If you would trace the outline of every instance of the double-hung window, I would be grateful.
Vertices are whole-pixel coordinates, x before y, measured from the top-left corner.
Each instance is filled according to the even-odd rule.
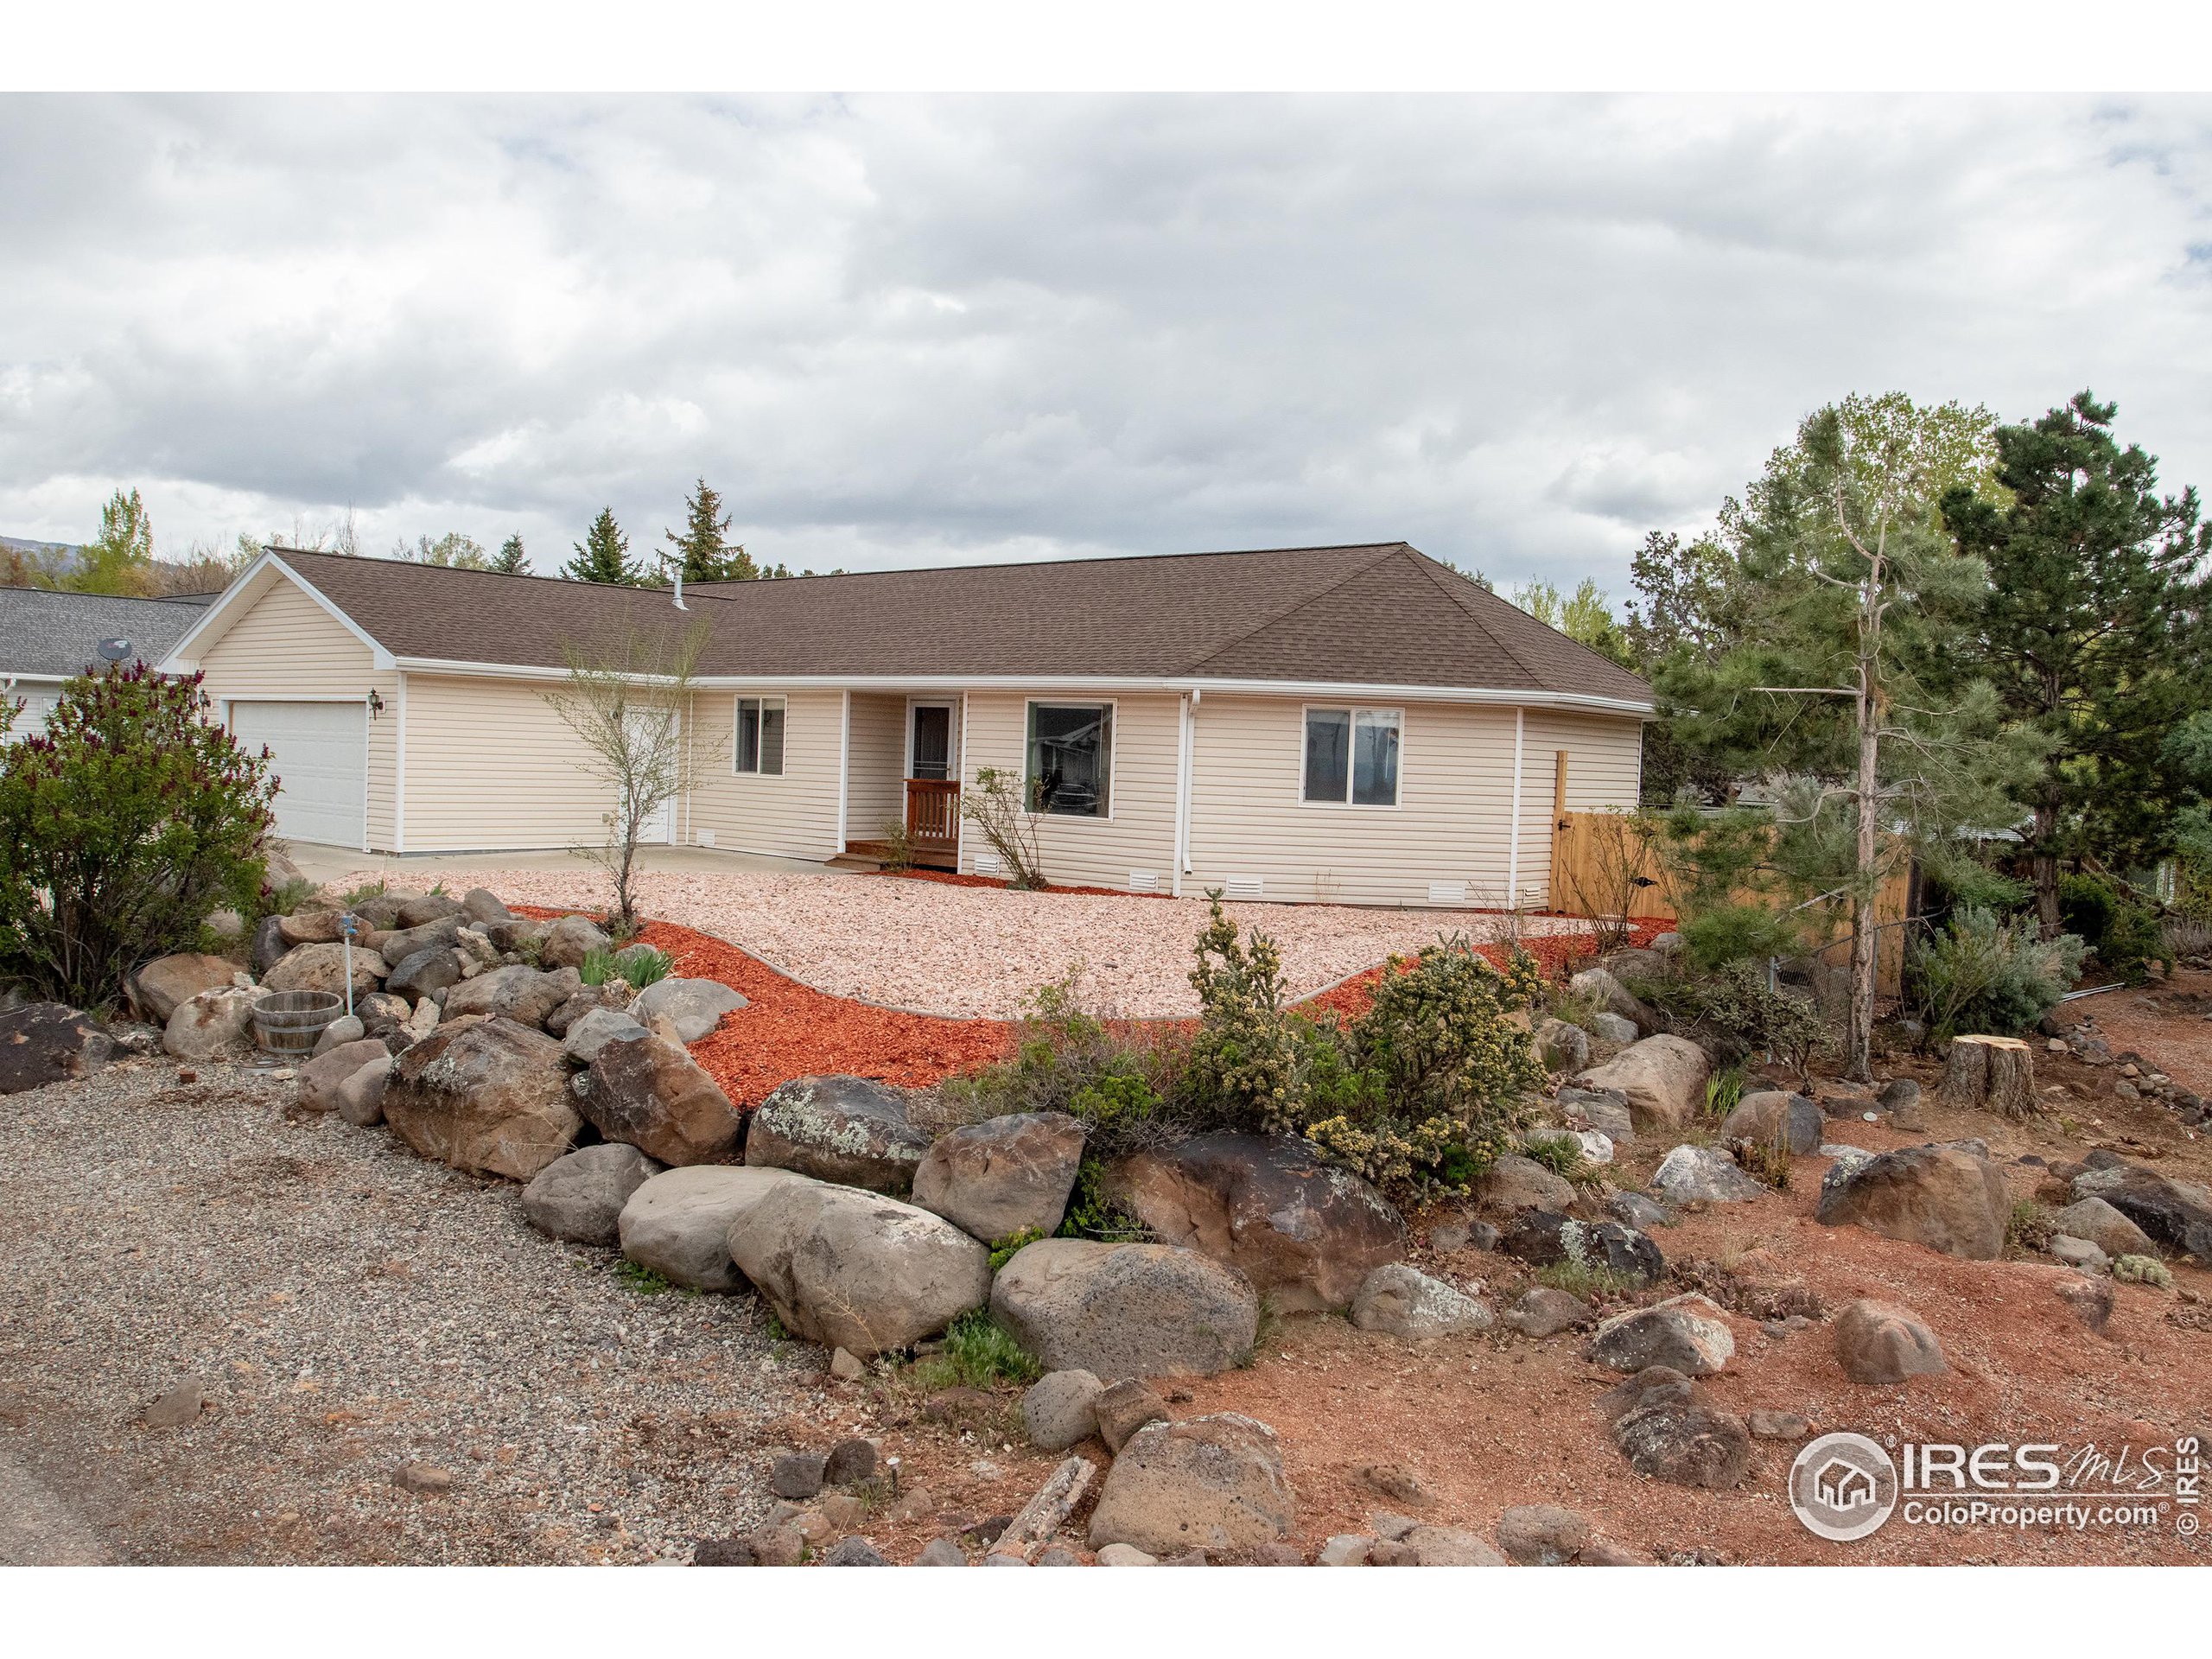
[[[1308,803],[1395,807],[1398,801],[1402,718],[1402,710],[1340,708],[1310,708],[1306,710],[1302,799]]]
[[[739,697],[736,701],[734,742],[733,747],[734,771],[739,774],[780,775],[784,772],[786,703],[783,697]]]
[[[1110,703],[1033,703],[1028,704],[1027,796],[1033,812],[1101,818],[1109,817],[1114,709]]]

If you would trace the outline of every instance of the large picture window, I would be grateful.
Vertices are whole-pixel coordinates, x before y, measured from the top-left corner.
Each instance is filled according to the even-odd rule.
[[[1109,816],[1113,709],[1112,704],[1032,702],[1028,706],[1027,792],[1032,811],[1101,818]]]
[[[734,772],[741,774],[782,775],[785,763],[785,700],[779,697],[741,697],[736,700],[735,734],[733,753]]]
[[[1397,804],[1402,718],[1402,710],[1312,708],[1306,711],[1303,798],[1309,803],[1391,806]]]

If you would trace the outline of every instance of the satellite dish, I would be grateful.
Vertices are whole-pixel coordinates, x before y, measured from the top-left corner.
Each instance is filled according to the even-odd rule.
[[[119,663],[129,658],[132,653],[131,641],[127,638],[118,637],[100,639],[98,643],[97,650],[99,656],[109,663]]]

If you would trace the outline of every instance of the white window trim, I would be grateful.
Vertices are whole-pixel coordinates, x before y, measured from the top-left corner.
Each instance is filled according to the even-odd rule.
[[[785,695],[743,693],[734,697],[732,715],[731,775],[734,778],[779,783],[791,776],[791,725],[789,696]],[[783,764],[779,772],[769,773],[757,768],[746,770],[739,763],[741,751],[739,725],[743,703],[748,701],[766,706],[772,703],[781,706],[785,714]]]
[[[1325,811],[1392,812],[1402,810],[1408,750],[1405,709],[1402,707],[1343,702],[1316,702],[1301,703],[1297,732],[1299,762],[1296,800],[1300,806]],[[1393,798],[1389,803],[1357,803],[1351,799],[1354,774],[1353,751],[1348,747],[1345,799],[1325,801],[1308,799],[1306,785],[1307,748],[1307,722],[1311,713],[1317,710],[1332,712],[1346,711],[1353,721],[1348,740],[1356,734],[1358,715],[1395,716],[1399,734],[1398,762]]]
[[[1117,698],[1071,695],[1063,696],[1027,696],[1024,701],[1024,718],[1020,745],[1022,791],[1026,817],[1036,823],[1073,824],[1109,824],[1114,823],[1120,787],[1119,746],[1122,729]],[[1039,705],[1058,707],[1098,707],[1110,711],[1108,755],[1108,791],[1107,811],[1095,816],[1027,810],[1031,709]]]

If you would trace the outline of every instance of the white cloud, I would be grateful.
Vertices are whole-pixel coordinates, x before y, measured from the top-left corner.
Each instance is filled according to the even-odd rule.
[[[58,540],[87,534],[108,487],[143,487],[165,549],[356,514],[365,546],[459,528],[489,546],[518,530],[548,570],[607,504],[642,547],[658,543],[696,474],[723,489],[755,554],[818,568],[1401,537],[1503,579],[1595,573],[1618,593],[1643,530],[1698,524],[1816,404],[1854,389],[1982,401],[2018,419],[2093,385],[2177,487],[2212,470],[2212,105],[2198,99],[5,99],[0,107],[0,531]]]

